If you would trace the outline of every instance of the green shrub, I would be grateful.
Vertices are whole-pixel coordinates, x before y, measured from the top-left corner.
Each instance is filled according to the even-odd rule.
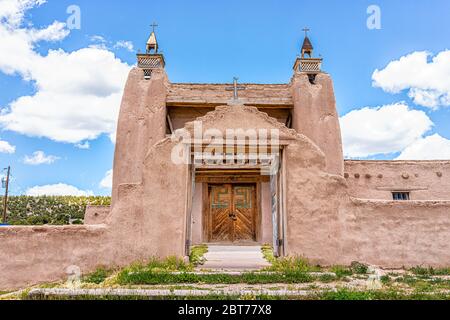
[[[330,291],[322,294],[320,297],[323,300],[372,300],[373,296],[372,292],[364,291],[354,291],[346,289],[339,289],[341,290],[334,291]]]
[[[274,255],[274,250],[272,246],[267,244],[266,244],[262,246],[262,252],[264,257],[268,262],[272,264],[275,263],[276,259],[276,258]]]
[[[170,284],[237,284],[241,283],[250,284],[292,283],[308,283],[315,279],[306,273],[300,272],[277,273],[273,274],[253,272],[249,273],[245,273],[238,275],[223,274],[219,273],[215,274],[207,274],[183,272],[174,274],[166,271],[144,270],[137,271],[127,270],[120,272],[117,278],[117,283],[121,285],[147,285]]]
[[[318,277],[320,278],[318,278],[320,282],[328,283],[331,282],[336,281],[338,278],[336,276],[329,274],[324,274],[320,276]]]
[[[367,274],[368,270],[368,266],[362,263],[358,262],[352,262],[351,265],[351,269],[353,273],[358,274]]]
[[[353,273],[351,269],[347,267],[343,266],[333,266],[331,269],[331,271],[335,273],[338,278],[342,278],[347,276],[351,276]]]
[[[433,293],[435,294],[420,292],[415,292],[411,294],[407,294],[402,292],[392,290],[364,291],[355,291],[347,289],[339,289],[341,290],[327,292],[322,294],[318,296],[319,299],[328,300],[449,300],[449,294],[439,293]]]
[[[285,257],[287,258],[274,259],[272,262],[272,266],[267,269],[268,271],[283,272],[317,272],[321,271],[321,268],[317,266],[312,266],[307,259],[300,257]]]
[[[387,284],[390,283],[391,279],[388,275],[385,275],[381,276],[380,280],[383,284]]]
[[[411,269],[409,270],[416,275],[423,276],[427,276],[446,275],[450,275],[450,266],[449,268],[445,268],[435,269],[432,267],[427,268],[425,267],[418,266]]]
[[[90,283],[99,284],[105,281],[105,280],[111,273],[111,272],[103,268],[98,268],[94,273],[90,274],[83,278],[83,282]]]
[[[204,256],[208,251],[208,246],[206,245],[198,245],[200,246],[196,246],[192,247],[190,256],[189,257],[190,263],[196,266],[201,265],[205,263],[205,259]]]

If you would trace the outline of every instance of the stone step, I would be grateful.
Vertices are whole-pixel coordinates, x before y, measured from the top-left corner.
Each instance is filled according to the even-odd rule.
[[[232,270],[249,271],[260,270],[270,266],[270,263],[264,259],[261,246],[237,246],[215,245],[208,245],[208,252],[205,256],[206,262],[198,269],[207,270]]]

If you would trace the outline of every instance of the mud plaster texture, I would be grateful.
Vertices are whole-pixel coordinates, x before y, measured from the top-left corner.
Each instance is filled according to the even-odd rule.
[[[346,264],[357,261],[388,268],[419,265],[446,266],[450,264],[450,162],[360,162],[343,160],[340,130],[331,77],[323,73],[318,75],[314,84],[309,83],[307,74],[295,74],[289,85],[254,85],[246,94],[246,104],[256,101],[260,104],[293,104],[293,129],[289,129],[283,124],[254,107],[241,105],[221,106],[197,120],[203,121],[203,130],[214,128],[223,132],[227,129],[279,129],[285,157],[286,249],[287,255],[300,255],[323,265]],[[93,272],[99,266],[122,266],[151,257],[184,256],[191,181],[189,165],[172,163],[171,156],[175,146],[180,146],[181,140],[166,138],[166,121],[168,96],[172,104],[199,100],[214,103],[225,103],[230,96],[223,85],[212,85],[206,89],[199,85],[171,85],[164,70],[155,70],[151,80],[144,80],[142,69],[134,68],[130,73],[125,89],[119,118],[114,166],[112,207],[101,210],[89,209],[87,225],[64,227],[0,227],[0,290],[11,289],[61,279],[78,268],[83,273]],[[411,192],[413,202],[389,201],[392,189]],[[187,123],[179,133],[194,132],[194,123]]]

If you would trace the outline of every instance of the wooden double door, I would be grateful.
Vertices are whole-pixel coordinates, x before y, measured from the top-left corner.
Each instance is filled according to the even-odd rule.
[[[256,192],[257,188],[256,184],[214,184],[208,186],[209,201],[208,226],[209,224],[208,236],[210,242],[253,242],[257,240],[257,225],[259,209]]]

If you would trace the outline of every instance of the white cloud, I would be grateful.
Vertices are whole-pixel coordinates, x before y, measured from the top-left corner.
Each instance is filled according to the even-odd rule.
[[[114,48],[123,48],[131,52],[135,51],[134,50],[134,46],[132,42],[131,41],[127,41],[121,40],[123,41],[118,41],[114,46]]]
[[[35,151],[32,156],[25,156],[24,161],[24,163],[30,165],[34,165],[51,164],[60,159],[61,158],[51,155],[47,155],[42,151]]]
[[[433,123],[429,117],[422,111],[412,110],[404,103],[399,103],[375,108],[366,107],[362,109],[351,111],[340,119],[342,130],[344,149],[345,156],[351,158],[372,156],[378,154],[386,154],[400,152],[410,145],[424,136],[432,127]]]
[[[90,143],[87,141],[83,143],[76,144],[75,147],[81,149],[86,150],[90,149]]]
[[[398,60],[390,62],[384,70],[376,70],[372,77],[374,86],[382,88],[385,91],[391,93],[398,93],[404,90],[409,90],[408,94],[415,104],[434,109],[443,106],[450,106],[450,50],[446,50],[439,53],[430,61],[431,54],[427,52],[415,52],[402,57]]]
[[[450,140],[444,138],[438,134],[435,134],[419,140],[413,143],[404,150],[396,160],[450,160]]]
[[[112,189],[113,175],[113,170],[110,170],[106,172],[105,176],[100,183],[100,187],[104,189]]]
[[[123,89],[130,66],[116,58],[112,52],[101,48],[85,48],[72,52],[66,52],[62,50],[50,50],[46,56],[36,52],[34,47],[37,41],[55,41],[64,39],[69,33],[64,23],[56,22],[46,28],[38,30],[31,27],[23,27],[25,11],[39,5],[43,1],[21,0],[6,0],[6,5],[1,1],[0,10],[4,7],[7,13],[0,13],[0,71],[9,75],[18,74],[25,80],[33,83],[37,91],[33,95],[21,97],[10,103],[7,109],[0,114],[0,124],[6,129],[30,136],[48,138],[55,141],[77,144],[98,138],[102,134],[114,135]]]
[[[16,147],[11,145],[10,143],[6,141],[0,140],[0,153],[13,154],[15,153],[16,149]]]
[[[108,50],[107,40],[102,36],[96,35],[90,37],[90,41],[94,43],[89,46],[91,48],[95,48],[103,50]]]
[[[88,191],[81,190],[73,186],[61,183],[57,184],[32,187],[26,191],[26,196],[91,196],[95,194],[91,191],[87,190]]]
[[[26,11],[34,7],[37,7],[47,2],[44,0],[2,0],[0,3],[0,23],[6,22],[12,27],[16,27],[21,24]]]

